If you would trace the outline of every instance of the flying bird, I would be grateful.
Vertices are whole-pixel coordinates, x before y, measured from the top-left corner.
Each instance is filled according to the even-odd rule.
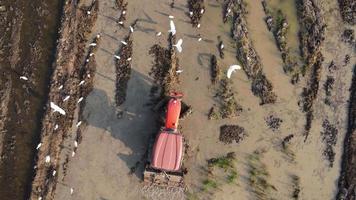
[[[50,106],[54,111],[52,112],[58,112],[63,115],[66,115],[65,111],[57,105],[52,102],[50,102]]]
[[[76,125],[76,127],[79,127],[81,125],[82,121],[79,121]]]
[[[80,103],[83,99],[83,97],[80,97],[77,103]]]
[[[83,79],[79,84],[79,86],[84,84],[85,82]]]
[[[24,76],[20,76],[20,79],[25,80],[26,80],[27,82],[28,78]]]
[[[182,52],[182,47],[181,46],[183,42],[182,38],[181,40],[180,38],[177,43],[174,45],[172,46],[175,46],[177,48],[178,52]]]
[[[48,154],[45,158],[45,162],[48,163],[49,163],[51,159],[49,155]]]
[[[66,96],[63,100],[63,102],[67,101],[70,97],[70,95]]]
[[[241,66],[237,65],[231,65],[228,70],[227,73],[227,77],[230,78],[232,73],[236,70],[240,70],[241,68]]]
[[[176,34],[176,30],[174,22],[171,20],[170,21],[170,30],[167,32],[171,32],[173,36],[174,35]]]

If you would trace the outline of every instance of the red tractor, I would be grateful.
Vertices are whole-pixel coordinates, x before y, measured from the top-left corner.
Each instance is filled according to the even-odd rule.
[[[170,98],[168,102],[165,120],[165,126],[161,128],[160,132],[156,136],[154,144],[152,148],[152,153],[147,156],[149,156],[148,161],[144,174],[144,182],[164,186],[183,187],[183,179],[182,164],[184,149],[183,138],[182,134],[178,130],[178,125],[181,109],[181,102],[182,94],[178,93],[173,93]]]

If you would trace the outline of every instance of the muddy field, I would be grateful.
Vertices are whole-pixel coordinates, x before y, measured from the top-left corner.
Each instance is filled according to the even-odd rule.
[[[355,181],[355,68],[355,16],[352,12],[355,8],[353,1],[287,0],[240,0],[158,1],[148,2],[137,0],[65,0],[63,4],[32,3],[37,12],[34,22],[27,20],[26,5],[19,0],[15,9],[9,2],[0,0],[1,29],[5,33],[0,39],[0,155],[0,199],[106,199],[292,199],[355,199]],[[161,125],[162,105],[171,91],[183,91],[184,110],[179,129],[185,137],[186,149],[183,165],[185,187],[180,189],[172,188],[161,188],[144,184],[142,180],[149,144]],[[228,67],[237,64],[243,68],[232,73],[231,78],[227,77]],[[51,102],[64,109],[65,115],[52,111]],[[58,7],[58,18],[49,19],[48,12]],[[175,23],[176,33],[169,32],[171,20]],[[33,26],[37,27],[31,36],[24,31]],[[181,53],[177,44],[181,38],[183,42]],[[22,136],[31,143],[24,145],[21,141]],[[42,42],[41,38],[49,34],[55,34]]]

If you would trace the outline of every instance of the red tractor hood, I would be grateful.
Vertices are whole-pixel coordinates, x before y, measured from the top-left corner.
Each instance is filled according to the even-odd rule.
[[[175,133],[171,133],[163,131],[159,133],[157,137],[153,148],[152,157],[151,167],[165,171],[176,171],[180,170],[182,160],[183,146],[183,136],[179,134]]]

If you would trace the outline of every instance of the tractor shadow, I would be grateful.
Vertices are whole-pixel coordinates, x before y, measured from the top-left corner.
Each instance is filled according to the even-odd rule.
[[[97,86],[100,88],[94,88],[90,95],[87,97],[86,106],[84,112],[84,116],[89,126],[90,125],[105,130],[111,134],[116,139],[123,143],[122,147],[129,150],[117,154],[118,158],[124,162],[130,170],[129,174],[135,174],[137,177],[142,178],[145,162],[147,158],[146,154],[149,144],[150,138],[155,135],[159,129],[159,125],[157,121],[157,114],[152,111],[152,106],[150,106],[151,99],[150,94],[152,79],[132,69],[130,78],[126,92],[126,101],[121,105],[116,107],[114,97],[108,97],[109,92],[112,93],[112,91],[108,91],[102,86]],[[101,74],[95,74],[109,83],[115,85],[115,79]]]

